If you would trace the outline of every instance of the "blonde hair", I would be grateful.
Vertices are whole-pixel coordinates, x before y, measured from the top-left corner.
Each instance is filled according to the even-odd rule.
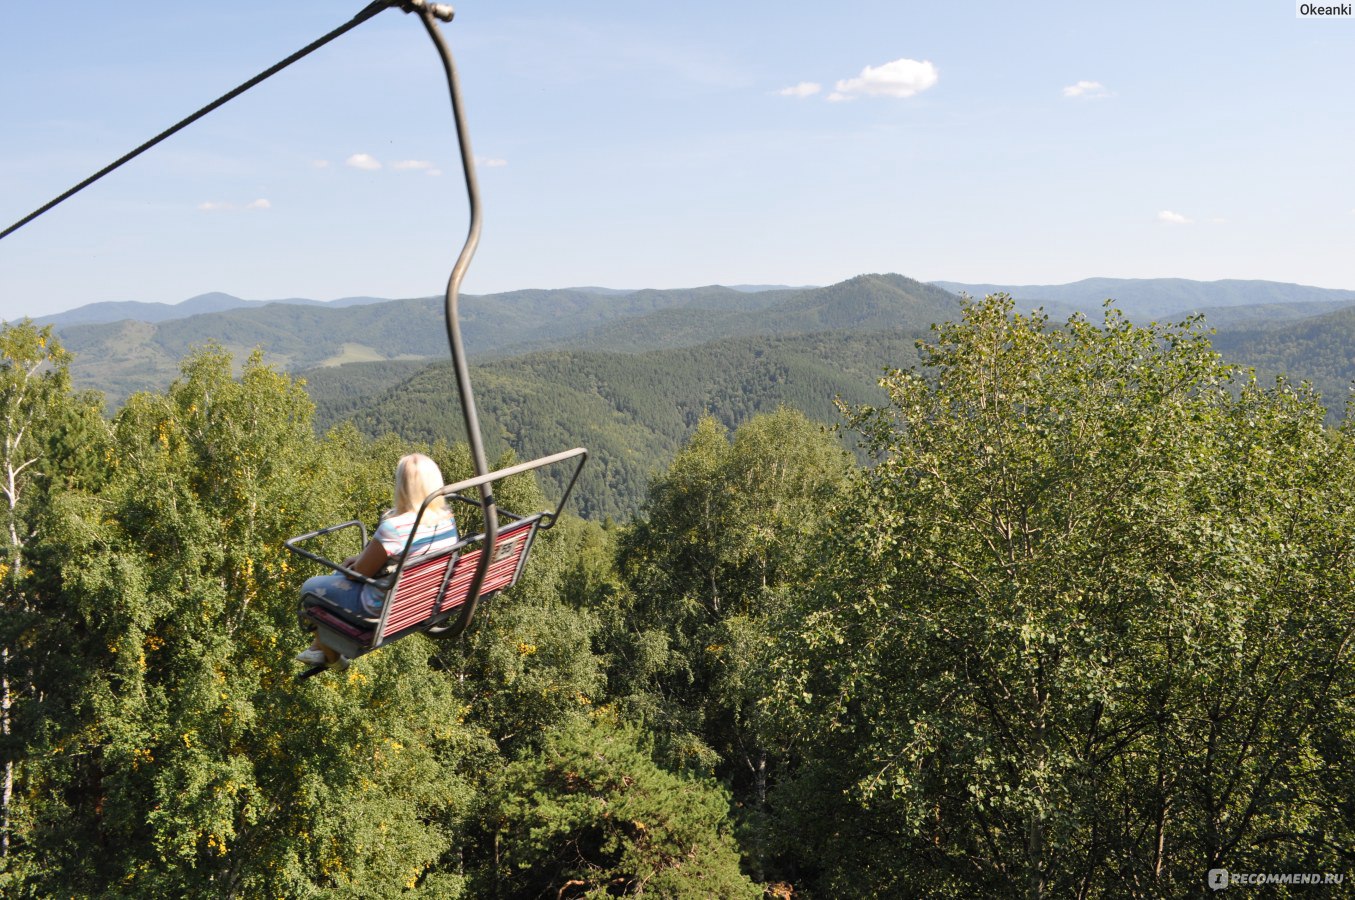
[[[417,512],[426,497],[443,487],[445,483],[437,464],[426,455],[415,453],[401,458],[396,465],[392,508],[389,515],[395,515]],[[436,522],[451,518],[451,512],[443,498],[439,497],[429,503],[422,522]]]

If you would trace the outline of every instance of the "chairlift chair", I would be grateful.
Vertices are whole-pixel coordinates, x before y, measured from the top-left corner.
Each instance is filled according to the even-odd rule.
[[[477,476],[441,488],[426,497],[416,514],[413,529],[391,572],[374,578],[363,575],[304,548],[302,544],[326,535],[356,527],[360,536],[359,549],[367,543],[366,526],[359,520],[344,522],[285,540],[287,549],[364,584],[373,584],[387,595],[379,618],[369,619],[344,610],[311,593],[302,597],[302,622],[316,630],[322,643],[351,659],[372,651],[418,631],[441,639],[460,636],[472,623],[478,604],[513,586],[521,575],[537,533],[554,526],[588,456],[585,448],[574,449]],[[554,510],[522,515],[499,509],[505,521],[491,539],[487,531],[462,539],[444,551],[407,562],[421,520],[428,506],[439,497],[482,509],[482,500],[466,492],[517,475],[577,459],[568,487]],[[314,666],[302,673],[301,679],[318,674],[326,667]]]

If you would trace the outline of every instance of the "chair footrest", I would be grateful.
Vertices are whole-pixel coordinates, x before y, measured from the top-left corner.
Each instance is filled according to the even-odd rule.
[[[301,605],[303,614],[313,608],[320,608],[326,610],[332,615],[360,628],[371,629],[375,628],[379,621],[379,617],[371,617],[351,611],[345,608],[339,607],[323,596],[312,593],[305,593],[302,598]]]
[[[329,666],[322,664],[313,666],[300,673],[297,677],[297,681],[303,681],[327,671]]]
[[[365,628],[357,625],[327,608],[320,606],[309,606],[305,613],[306,617],[337,632],[345,635],[363,646],[369,646],[374,630],[374,625]]]

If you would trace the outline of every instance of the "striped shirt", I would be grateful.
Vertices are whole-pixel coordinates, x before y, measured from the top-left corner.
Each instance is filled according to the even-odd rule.
[[[450,550],[458,541],[458,534],[455,518],[449,515],[445,520],[431,522],[426,519],[420,522],[418,532],[410,548],[406,564],[412,564],[425,557]],[[380,543],[385,550],[391,564],[397,563],[409,540],[416,513],[410,512],[385,518],[379,524],[372,539]],[[361,602],[365,610],[373,616],[379,616],[384,603],[386,591],[371,585],[364,585]]]

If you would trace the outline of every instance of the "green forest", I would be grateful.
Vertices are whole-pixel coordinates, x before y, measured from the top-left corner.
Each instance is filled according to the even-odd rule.
[[[471,366],[485,443],[494,453],[512,451],[524,458],[535,458],[580,444],[589,447],[592,457],[578,484],[575,510],[585,518],[630,520],[642,506],[651,477],[671,460],[701,418],[710,414],[730,429],[784,404],[826,424],[839,419],[834,397],[856,404],[880,402],[886,395],[874,384],[890,361],[916,360],[917,332],[910,329],[848,335],[840,332],[782,337],[734,338],[697,346],[633,353],[590,351],[540,352]],[[450,364],[368,363],[307,372],[305,378],[321,431],[346,421],[367,436],[394,434],[427,442],[464,440],[464,426]],[[543,472],[558,491],[569,472]]]
[[[366,422],[336,386],[323,428],[305,384],[254,356],[242,361],[215,345],[190,351],[169,388],[135,393],[111,416],[102,395],[71,387],[71,354],[49,328],[14,322],[0,329],[0,484],[6,523],[0,578],[0,893],[7,897],[870,898],[902,897],[1147,898],[1205,894],[1208,871],[1355,874],[1355,422],[1333,425],[1312,389],[1228,365],[1199,323],[1136,325],[1116,311],[1054,323],[998,295],[964,303],[916,349],[879,336],[895,367],[837,402],[838,435],[765,385],[811,377],[815,393],[833,383],[833,366],[812,367],[811,337],[679,349],[651,382],[620,381],[621,367],[593,352],[586,371],[655,422],[666,384],[671,463],[642,458],[601,474],[594,498],[614,479],[640,499],[625,517],[600,505],[542,534],[521,583],[484,606],[467,636],[445,643],[417,634],[303,683],[292,655],[309,641],[295,619],[300,581],[321,570],[285,552],[285,538],[357,516],[371,525],[388,505],[394,461],[415,448],[431,453],[450,481],[470,474],[467,450],[423,422],[456,417],[437,369],[400,382],[401,421]],[[529,383],[568,417],[594,415],[571,369],[588,350],[534,356],[535,380],[497,379],[491,362],[476,369],[485,393],[537,416],[550,402],[506,393]],[[727,422],[671,401],[714,389],[700,374],[752,352],[739,412]],[[522,478],[495,490],[508,509],[546,508],[555,486]],[[518,428],[554,440],[556,425],[496,418],[490,437],[505,465]],[[625,422],[615,422],[614,459],[626,458]]]

